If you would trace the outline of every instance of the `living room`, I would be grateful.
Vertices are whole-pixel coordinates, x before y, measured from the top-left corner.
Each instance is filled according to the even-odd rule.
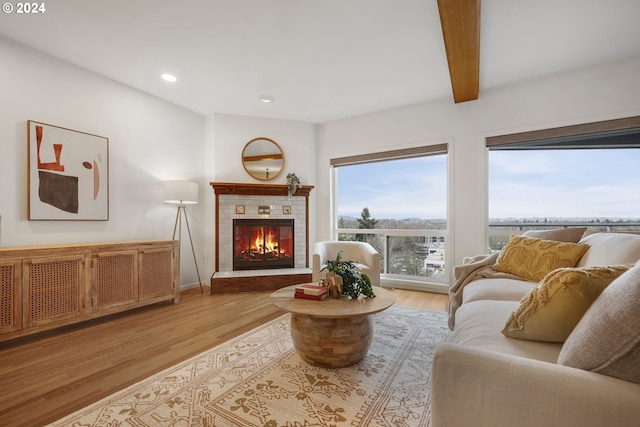
[[[48,15],[37,16],[0,15],[0,75],[5,83],[0,101],[0,180],[5,184],[0,187],[0,247],[10,247],[127,240],[169,239],[172,230],[176,207],[162,203],[162,183],[167,180],[185,180],[199,183],[199,204],[188,207],[196,256],[205,282],[215,271],[215,197],[209,182],[254,183],[241,166],[241,152],[247,141],[263,135],[279,142],[286,156],[285,169],[275,182],[283,185],[288,172],[296,173],[303,184],[314,186],[309,207],[310,242],[330,240],[334,232],[330,221],[332,200],[330,160],[335,158],[448,143],[450,174],[449,230],[452,265],[461,263],[464,257],[486,252],[487,190],[486,137],[636,116],[640,116],[640,50],[637,20],[639,9],[633,2],[618,2],[623,12],[616,22],[601,22],[597,12],[583,16],[582,32],[572,42],[561,37],[562,24],[555,27],[559,37],[545,41],[541,47],[515,46],[504,57],[526,56],[526,50],[539,52],[565,42],[567,52],[590,50],[601,52],[591,61],[578,62],[551,73],[531,75],[522,70],[523,78],[485,88],[482,61],[478,100],[454,104],[449,80],[442,95],[424,100],[414,93],[410,101],[371,107],[354,114],[317,119],[277,116],[256,100],[262,91],[236,103],[255,103],[254,114],[245,114],[238,108],[198,111],[170,102],[177,89],[160,81],[148,84],[166,99],[99,73],[88,66],[79,66],[55,51],[43,52],[29,46],[28,32],[44,17],[55,14],[55,4],[48,4]],[[27,120],[34,120],[109,138],[109,221],[28,221]],[[595,33],[614,34],[617,27],[628,31],[610,40],[623,46],[631,38],[636,45],[621,53],[614,45],[594,46],[580,37]],[[180,284],[183,289],[197,287],[197,276],[186,240],[180,267]],[[441,65],[432,78],[448,77],[444,48],[441,44],[436,51]],[[575,10],[567,5],[555,19],[575,22]],[[135,64],[138,58],[123,55],[110,58],[114,69],[121,63]],[[119,29],[113,27],[113,44],[126,43],[129,34],[118,34]],[[331,95],[339,105],[345,89],[336,87]],[[16,41],[11,36],[17,26],[26,39]],[[368,66],[387,61],[383,56],[369,59]],[[44,32],[38,38],[56,37],[57,32]],[[285,101],[274,92],[274,106]],[[148,70],[152,78],[164,70]],[[101,50],[100,44],[81,48]],[[393,85],[401,76],[381,84]],[[112,69],[104,74],[127,73]],[[501,18],[487,10],[486,17]],[[435,4],[428,7],[437,16],[437,9]],[[183,79],[177,85],[192,85]],[[309,96],[301,91],[299,95],[303,100]],[[551,64],[560,58],[547,58]],[[325,72],[340,73],[328,67]],[[551,1],[539,8],[551,7]]]
[[[1,187],[3,202],[0,246],[169,238],[175,212],[171,206],[162,203],[162,181],[173,179],[199,182],[200,204],[189,208],[193,228],[196,253],[205,278],[213,274],[214,197],[208,182],[252,182],[240,164],[241,151],[246,142],[258,136],[268,136],[281,144],[286,156],[285,170],[275,182],[284,183],[288,172],[295,172],[304,184],[315,186],[310,202],[310,241],[331,239],[331,222],[318,220],[330,216],[331,196],[329,163],[332,158],[448,142],[452,176],[450,184],[451,265],[460,263],[464,256],[483,252],[487,210],[485,138],[490,136],[634,116],[639,115],[637,73],[640,59],[626,51],[626,57],[535,78],[484,91],[477,101],[454,104],[449,93],[439,99],[320,123],[308,121],[268,118],[267,105],[258,105],[263,117],[223,113],[198,114],[10,40],[2,38],[3,57],[11,67],[3,67],[4,80],[13,83],[6,86],[2,100],[2,181],[14,184]],[[26,120],[37,120],[54,125],[108,137],[110,151],[109,222],[36,222],[27,220],[27,168]],[[195,284],[197,280],[192,263],[183,259],[181,277],[182,286]],[[18,17],[3,14],[3,22]],[[161,88],[169,95],[173,88]]]

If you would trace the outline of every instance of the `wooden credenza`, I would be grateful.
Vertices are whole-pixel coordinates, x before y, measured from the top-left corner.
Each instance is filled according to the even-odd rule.
[[[179,302],[179,282],[178,241],[154,240],[70,245],[0,248],[0,341],[30,334],[162,301]]]

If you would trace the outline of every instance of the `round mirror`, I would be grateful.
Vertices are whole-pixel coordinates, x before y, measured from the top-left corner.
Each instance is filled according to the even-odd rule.
[[[280,146],[274,141],[268,138],[260,137],[251,140],[245,146],[242,153],[242,163],[244,168],[248,174],[257,179],[266,181],[274,179],[282,172],[284,165],[284,154]]]

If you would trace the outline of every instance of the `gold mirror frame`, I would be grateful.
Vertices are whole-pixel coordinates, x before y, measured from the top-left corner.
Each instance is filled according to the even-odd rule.
[[[271,139],[263,137],[259,137],[251,140],[246,144],[242,152],[242,163],[245,170],[249,175],[258,180],[267,181],[275,179],[281,173],[284,168],[284,154],[282,149],[276,142]]]

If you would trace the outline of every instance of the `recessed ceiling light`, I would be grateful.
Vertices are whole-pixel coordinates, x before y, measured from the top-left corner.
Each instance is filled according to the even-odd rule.
[[[174,75],[166,73],[165,73],[161,75],[161,77],[162,79],[169,82],[176,82],[177,80],[177,79]]]
[[[270,103],[274,101],[274,99],[272,96],[266,95],[260,95],[258,98],[261,102],[266,103]]]

